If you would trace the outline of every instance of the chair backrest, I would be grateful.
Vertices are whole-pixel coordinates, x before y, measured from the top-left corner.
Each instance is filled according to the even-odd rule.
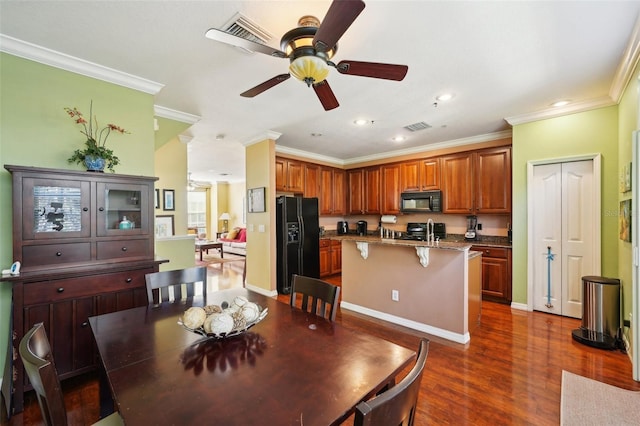
[[[173,289],[174,300],[178,300],[183,298],[182,284],[186,285],[186,293],[183,297],[191,297],[195,296],[195,283],[202,282],[202,295],[206,301],[207,291],[207,278],[206,267],[195,267],[177,270],[165,271],[146,274],[145,277],[148,300],[149,304],[156,304],[170,300],[169,288]]]
[[[356,407],[354,425],[358,426],[371,425],[397,425],[408,426],[413,425],[418,398],[420,384],[427,358],[429,343],[428,339],[421,339],[420,346],[415,366],[398,384],[394,386],[368,401],[361,402]]]
[[[301,309],[329,319],[334,322],[337,311],[340,287],[319,279],[293,274],[292,277],[292,283],[290,297],[290,305],[296,308],[297,294],[300,294],[302,299],[301,305]]]
[[[49,342],[42,322],[36,324],[25,334],[20,343],[19,352],[27,375],[35,391],[45,424],[54,426],[67,425],[67,419],[63,395],[59,379],[54,363]]]

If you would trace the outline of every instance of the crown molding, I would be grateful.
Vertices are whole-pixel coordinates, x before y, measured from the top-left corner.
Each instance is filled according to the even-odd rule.
[[[506,118],[505,119],[511,126],[547,119],[554,118],[567,115],[615,105],[616,105],[616,102],[608,96],[582,102],[571,103],[563,107],[551,108],[539,111]]]
[[[640,14],[637,19],[627,46],[624,52],[623,57],[617,69],[609,94],[611,98],[617,103],[619,103],[627,86],[633,77],[633,73],[640,57]]]
[[[276,145],[276,153],[287,154],[295,156],[299,156],[313,160],[324,162],[332,163],[338,165],[345,165],[345,160],[319,154],[307,152],[302,150],[297,149],[284,146]]]
[[[150,94],[155,95],[165,86],[163,84],[139,77],[81,59],[24,41],[2,34],[0,34],[0,52],[4,52],[19,57],[78,74],[104,81]]]
[[[345,166],[346,165],[384,159],[405,155],[426,152],[436,150],[473,144],[507,138],[512,136],[512,130],[504,130],[506,131],[497,132],[470,137],[441,142],[405,149],[386,152],[384,153],[367,156],[351,158],[344,161]]]
[[[173,120],[186,123],[191,125],[197,123],[202,118],[199,116],[179,111],[156,105],[154,105],[154,114],[159,117]]]
[[[268,130],[245,141],[240,143],[245,147],[261,142],[265,140],[272,140],[276,141],[283,134],[278,132]]]

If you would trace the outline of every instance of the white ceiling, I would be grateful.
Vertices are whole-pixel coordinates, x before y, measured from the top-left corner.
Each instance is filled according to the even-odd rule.
[[[510,123],[548,115],[551,102],[565,98],[575,102],[563,112],[616,103],[620,92],[621,66],[630,60],[629,43],[635,43],[634,25],[640,12],[640,1],[428,1],[368,0],[362,13],[340,40],[335,62],[345,59],[408,65],[409,71],[403,82],[342,75],[333,70],[328,79],[341,107],[325,113],[313,90],[293,78],[251,99],[238,94],[289,69],[287,60],[249,53],[203,37],[208,28],[219,28],[239,12],[274,35],[269,44],[278,48],[281,35],[295,27],[300,16],[311,14],[323,19],[331,1],[38,1],[0,0],[0,33],[14,38],[163,84],[154,102],[158,106],[202,117],[184,134],[189,141],[189,169],[194,180],[244,180],[244,144],[269,131],[280,133],[276,148],[285,152],[302,151],[313,157],[348,164],[368,158],[380,158],[394,152],[473,141],[483,136],[510,130]],[[432,128],[412,133],[402,127],[424,121]],[[452,91],[454,99],[434,106],[436,95]],[[391,138],[402,133],[408,138],[404,143],[393,142]],[[360,117],[371,123],[361,128],[352,123]]]

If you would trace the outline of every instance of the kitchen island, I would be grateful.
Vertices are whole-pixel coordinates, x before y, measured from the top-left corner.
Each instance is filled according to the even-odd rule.
[[[433,244],[422,241],[384,239],[372,236],[341,235],[332,238],[342,240],[342,295],[341,308],[357,312],[414,329],[459,343],[469,343],[471,333],[479,324],[481,309],[481,253],[470,251],[472,244],[461,242],[441,242]]]

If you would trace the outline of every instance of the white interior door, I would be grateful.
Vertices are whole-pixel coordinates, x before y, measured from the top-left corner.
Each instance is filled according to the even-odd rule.
[[[599,190],[594,183],[594,160],[581,160],[537,165],[533,167],[529,186],[530,244],[532,251],[530,264],[533,289],[533,309],[576,318],[582,318],[582,277],[586,275],[598,275],[600,270],[599,237]]]

